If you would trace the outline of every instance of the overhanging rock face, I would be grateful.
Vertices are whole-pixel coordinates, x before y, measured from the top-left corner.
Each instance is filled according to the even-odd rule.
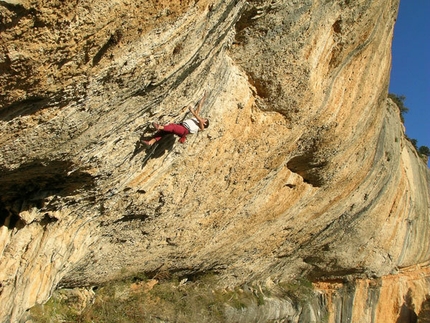
[[[387,97],[391,56],[391,42],[398,1],[351,1],[273,1],[98,1],[93,3],[65,1],[0,1],[2,48],[0,59],[0,166],[1,258],[0,281],[1,322],[17,321],[28,307],[44,302],[57,286],[82,286],[108,281],[127,271],[153,272],[164,270],[187,274],[217,270],[228,285],[258,280],[286,280],[304,274],[316,281],[357,277],[364,279],[395,275],[403,268],[418,265],[424,269],[429,260],[429,171],[405,138],[397,107]],[[211,127],[180,144],[175,137],[166,138],[152,151],[141,146],[140,139],[153,134],[152,122],[179,122],[188,116],[186,106],[199,100],[205,90],[208,96],[201,114],[210,119]],[[422,304],[425,294],[416,292],[412,304]],[[424,287],[429,272],[423,269]]]

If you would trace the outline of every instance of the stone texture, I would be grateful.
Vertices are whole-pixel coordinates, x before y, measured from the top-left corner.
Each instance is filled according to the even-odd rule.
[[[428,311],[430,283],[428,266],[424,267],[420,266],[411,266],[413,267],[404,268],[401,273],[385,276],[379,279],[370,280],[366,279],[360,279],[353,282],[345,283],[318,283],[317,288],[324,293],[329,310],[328,323],[335,322],[393,322],[397,323],[406,322],[425,322],[429,319]]]
[[[0,111],[1,226],[0,239],[1,260],[0,281],[1,322],[17,321],[25,309],[45,301],[57,286],[75,287],[101,283],[120,276],[124,271],[197,273],[208,271],[218,272],[224,285],[233,285],[251,281],[282,281],[305,275],[316,281],[356,278],[366,279],[394,275],[410,266],[429,263],[429,171],[405,137],[397,108],[387,97],[391,56],[391,38],[399,1],[247,1],[147,1],[107,0],[94,2],[26,0],[1,2]],[[139,144],[139,139],[152,133],[151,122],[178,122],[187,116],[186,106],[200,98],[205,89],[209,95],[201,113],[211,119],[211,127],[182,144],[169,137],[151,154]],[[377,309],[389,292],[370,302],[369,308]],[[423,271],[422,279],[427,279],[429,271]]]

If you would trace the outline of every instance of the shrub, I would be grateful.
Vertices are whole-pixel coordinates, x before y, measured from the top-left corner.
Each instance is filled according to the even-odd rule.
[[[387,95],[397,106],[399,108],[401,120],[404,124],[404,114],[408,112],[409,110],[404,104],[404,102],[406,98],[404,95],[398,95],[391,93]]]
[[[229,321],[226,309],[231,308],[240,313],[248,308],[253,309],[265,305],[265,297],[272,297],[293,299],[299,303],[306,303],[312,297],[312,284],[303,278],[290,283],[278,284],[270,290],[260,286],[246,285],[241,287],[229,288],[220,288],[219,283],[219,277],[212,273],[207,273],[189,279],[168,275],[161,279],[159,274],[157,279],[148,279],[143,275],[134,275],[96,288],[94,301],[82,310],[78,311],[70,301],[61,296],[61,290],[56,291],[51,299],[47,304],[35,307],[30,310],[30,318],[33,323],[69,322],[80,323],[90,323],[94,322],[113,323],[169,322],[184,323],[192,322],[211,323],[225,323]]]
[[[430,149],[426,146],[420,146],[420,148],[418,150],[419,154],[423,156],[428,156],[426,157],[430,156]]]
[[[404,104],[404,102],[406,98],[404,95],[397,95],[389,92],[388,96],[397,106],[399,108],[401,120],[404,124],[404,114],[408,112],[409,110]],[[412,144],[421,157],[427,160],[430,155],[430,149],[426,146],[420,146],[419,149],[417,145],[418,141],[416,139],[412,139],[406,136],[406,140],[407,138]]]

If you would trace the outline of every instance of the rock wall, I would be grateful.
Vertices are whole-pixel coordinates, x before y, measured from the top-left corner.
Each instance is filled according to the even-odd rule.
[[[321,282],[316,284],[317,288],[322,294],[329,313],[327,322],[393,322],[397,323],[406,322],[428,322],[430,315],[430,299],[429,294],[430,286],[429,271],[428,265],[424,267],[420,266],[414,266],[403,269],[394,275],[389,275],[376,279],[359,279],[353,282]]]
[[[391,56],[391,39],[399,1],[226,1],[145,1],[107,0],[89,3],[81,1],[1,1],[0,112],[1,261],[0,280],[1,322],[17,321],[25,309],[45,301],[57,286],[84,286],[106,282],[128,272],[175,272],[188,275],[211,271],[218,272],[225,286],[252,281],[286,281],[298,276],[309,276],[314,282],[396,275],[401,268],[429,263],[429,171],[405,138],[397,108],[387,97]],[[186,106],[199,100],[205,90],[208,95],[201,113],[212,122],[206,131],[189,137],[183,146],[170,136],[151,149],[143,148],[139,140],[153,134],[152,122],[179,122],[188,116]],[[375,309],[391,294],[387,292],[368,306]],[[428,271],[423,271],[422,280],[428,279]],[[391,309],[400,316],[400,308]]]

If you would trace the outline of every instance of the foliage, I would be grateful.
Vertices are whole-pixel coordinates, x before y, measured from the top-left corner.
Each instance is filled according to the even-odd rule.
[[[420,149],[419,147],[418,151],[420,154],[420,155],[424,156],[428,156],[426,157],[430,156],[430,151],[429,147],[425,146],[420,146]]]
[[[404,104],[404,102],[406,98],[404,95],[398,95],[391,93],[387,95],[397,106],[399,108],[401,120],[404,124],[404,114],[408,112],[409,110]]]
[[[412,144],[422,159],[423,158],[426,162],[430,155],[430,151],[429,147],[425,146],[420,146],[419,149],[417,145],[418,141],[415,139],[411,139],[407,137],[406,137]]]
[[[313,296],[313,286],[311,282],[305,278],[300,278],[294,281],[282,284],[283,289],[286,295],[292,299],[296,302],[302,305],[310,300]]]
[[[34,322],[41,323],[66,322],[64,323],[73,322],[78,322],[76,313],[70,305],[63,299],[52,297],[46,304],[33,307],[31,311],[31,317]]]
[[[88,306],[82,311],[76,311],[72,305],[63,299],[54,296],[45,305],[33,307],[30,312],[30,319],[35,323],[65,322],[88,323],[94,322],[111,323],[171,322],[183,323],[187,322],[223,323],[228,321],[226,314],[226,306],[238,310],[243,310],[251,306],[256,307],[265,305],[265,298],[271,296],[271,292],[261,287],[244,286],[228,289],[219,287],[217,275],[210,273],[199,277],[192,281],[169,275],[163,280],[147,279],[140,275],[110,283],[97,289],[93,304]],[[299,280],[294,282],[277,286],[276,297],[286,297],[300,303],[309,300],[312,290],[312,284],[305,280]]]
[[[404,114],[405,114],[410,110],[404,104],[404,102],[406,98],[404,95],[398,95],[391,93],[387,95],[397,106],[399,108],[401,120],[404,124]],[[417,145],[418,141],[415,139],[413,139],[406,137],[412,144],[416,150],[422,158],[427,159],[430,155],[430,149],[426,146],[420,146],[419,149]]]

